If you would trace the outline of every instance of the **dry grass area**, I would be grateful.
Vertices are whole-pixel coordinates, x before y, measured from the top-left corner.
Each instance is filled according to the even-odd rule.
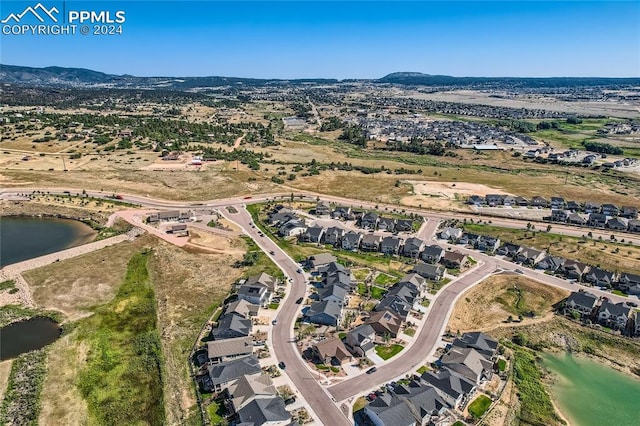
[[[49,352],[47,374],[43,385],[42,398],[42,405],[38,424],[44,426],[53,426],[60,425],[77,426],[86,425],[89,417],[87,406],[76,385],[77,373],[85,367],[87,344],[77,338],[77,330],[64,336],[51,345]]]
[[[241,240],[237,239],[232,239],[219,235],[199,230],[191,229],[190,231],[189,244],[196,248],[200,248],[204,251],[213,253],[228,254],[238,256],[242,256],[246,250]]]
[[[6,391],[8,381],[10,374],[12,364],[12,360],[8,360],[0,362],[0,401],[4,400],[4,395]]]
[[[34,300],[39,307],[63,312],[67,320],[73,321],[91,314],[91,308],[107,302],[112,299],[124,277],[127,264],[132,255],[143,247],[154,243],[154,237],[147,236],[138,239],[133,242],[126,242],[115,245],[81,256],[54,263],[44,267],[25,272],[23,276],[29,284]]]
[[[98,210],[81,208],[75,203],[56,203],[44,197],[38,201],[0,201],[0,210],[4,216],[19,215],[40,215],[45,214],[64,217],[91,220],[101,224],[106,224],[110,212],[106,209],[102,211]]]
[[[525,317],[520,325],[524,325],[546,319],[551,315],[553,305],[568,296],[569,292],[558,288],[544,285],[532,280],[516,275],[503,275],[492,276],[463,294],[456,304],[448,325],[448,329],[454,332],[458,331],[462,333],[470,331],[488,331],[496,328],[508,326],[506,320],[510,315],[516,322],[520,313]],[[535,312],[537,318],[527,318],[526,312]]]
[[[501,396],[501,397],[484,419],[484,424],[488,426],[512,426],[516,420],[516,416],[519,410],[520,403],[516,394],[517,388],[513,385],[513,380],[509,380]]]

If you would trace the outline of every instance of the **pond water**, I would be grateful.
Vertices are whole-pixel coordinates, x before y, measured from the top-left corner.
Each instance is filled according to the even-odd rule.
[[[543,365],[553,372],[557,379],[549,388],[559,409],[572,425],[581,426],[599,426],[603,425],[632,426],[640,424],[640,380],[622,373],[610,367],[583,357],[574,356],[568,353],[543,354]]]
[[[96,232],[89,226],[79,221],[64,219],[1,217],[0,222],[0,267],[10,264],[41,256],[89,242],[94,239]]]
[[[55,341],[61,335],[61,329],[58,324],[49,318],[41,317],[36,317],[26,320],[10,324],[4,327],[0,328],[0,361],[17,357],[19,355],[34,350],[39,349]]]

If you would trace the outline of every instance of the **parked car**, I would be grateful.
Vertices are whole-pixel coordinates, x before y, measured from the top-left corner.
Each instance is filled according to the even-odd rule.
[[[285,363],[282,361],[281,360],[278,364],[279,368],[284,370],[286,367]]]
[[[366,374],[371,374],[377,371],[377,367],[373,366],[375,367],[372,367],[366,371]]]
[[[628,301],[626,303],[627,305],[635,308],[638,307],[638,304],[634,302]]]
[[[301,297],[297,299],[295,303],[298,304],[302,304],[302,303],[304,299],[305,298]]]
[[[367,400],[371,402],[372,401],[376,399],[377,397],[378,396],[374,393],[370,393],[366,398]]]
[[[284,404],[287,405],[289,405],[295,403],[296,399],[295,396],[290,396],[290,397],[284,400]]]
[[[272,325],[274,325],[274,327],[277,323],[277,319],[275,319],[272,321]]]
[[[270,251],[270,253],[271,255],[275,255],[275,251],[271,250],[273,251]]]

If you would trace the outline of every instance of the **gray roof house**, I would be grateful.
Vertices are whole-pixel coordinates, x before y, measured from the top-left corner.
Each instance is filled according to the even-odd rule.
[[[337,326],[341,319],[342,307],[342,303],[330,300],[319,301],[311,305],[305,315],[306,320],[311,323],[323,325]]]
[[[420,239],[414,237],[410,237],[404,242],[403,251],[403,255],[408,257],[417,258],[424,247],[424,242]]]
[[[590,266],[584,263],[573,260],[566,260],[564,264],[560,267],[559,272],[569,279],[575,279],[579,281],[582,281],[584,277],[589,270]]]
[[[570,314],[574,311],[578,312],[582,317],[586,316],[587,317],[593,313],[598,303],[599,299],[597,296],[591,293],[583,291],[579,291],[577,292],[572,292],[565,302],[563,310],[565,314]]]
[[[472,348],[467,348],[453,347],[451,350],[441,357],[441,363],[442,365],[476,383],[484,379],[490,379],[492,375],[493,363],[485,358],[480,352]]]
[[[440,265],[433,265],[422,262],[420,262],[413,266],[412,272],[416,273],[426,279],[437,281],[441,280],[443,277],[445,272],[445,268]]]
[[[613,217],[608,220],[606,224],[606,227],[610,229],[617,230],[626,231],[628,227],[628,220],[624,218],[618,217]]]
[[[627,273],[625,272],[620,274],[618,281],[618,285],[620,289],[625,291],[631,294],[640,294],[640,275]],[[640,319],[638,321],[640,324]]]
[[[252,286],[257,285],[261,285],[267,288],[271,292],[275,291],[278,282],[277,278],[274,277],[264,272],[248,277],[244,285]]]
[[[305,242],[315,243],[319,244],[321,242],[325,232],[324,228],[318,225],[316,225],[307,228],[303,233],[302,232],[299,236],[300,241]]]
[[[476,243],[476,248],[481,251],[489,253],[492,253],[499,248],[500,244],[500,239],[498,238],[487,236],[480,236]]]
[[[446,251],[441,247],[437,245],[430,245],[426,246],[421,254],[421,259],[426,262],[434,264],[439,262],[444,255]]]
[[[629,220],[628,225],[628,230],[631,232],[640,232],[640,220],[636,219],[631,219],[633,220]]]
[[[208,357],[210,361],[214,363],[223,362],[241,356],[250,355],[253,351],[253,339],[249,335],[244,337],[240,337],[220,340],[207,341],[207,345]]]
[[[522,249],[522,247],[518,245],[510,243],[505,243],[497,250],[497,254],[505,256],[512,258],[518,254]]]
[[[376,229],[379,219],[379,217],[377,213],[373,212],[366,212],[362,217],[360,223],[361,228],[366,229]]]
[[[362,234],[353,231],[349,231],[342,237],[341,244],[342,249],[345,250],[355,251],[359,248],[362,238]]]
[[[383,239],[380,244],[380,251],[384,254],[390,255],[394,255],[398,254],[402,245],[402,239],[396,237],[388,236]]]
[[[614,304],[606,300],[601,305],[598,311],[598,320],[606,325],[616,329],[624,330],[633,310],[628,306],[622,303]]]
[[[461,337],[454,340],[451,346],[465,348],[472,348],[476,350],[487,359],[490,360],[496,356],[498,345],[498,341],[481,332],[468,332]]]
[[[292,219],[287,222],[281,226],[280,226],[278,230],[278,234],[285,237],[297,236],[305,232],[307,228],[303,220],[296,219]]]
[[[325,217],[329,217],[331,213],[331,209],[330,204],[324,201],[319,201],[319,203],[318,201],[314,210],[316,216]]]
[[[609,217],[603,214],[597,213],[591,213],[590,215],[589,213],[588,224],[590,226],[600,228],[605,228],[607,222],[609,218]]]
[[[229,404],[227,405],[234,413],[255,398],[266,397],[272,397],[277,395],[277,391],[269,376],[263,372],[240,377],[232,382],[224,389],[225,399]]]
[[[629,206],[623,206],[621,209],[620,216],[621,216],[628,219],[637,219],[638,217],[638,209],[637,207]]]
[[[285,408],[284,400],[278,396],[272,396],[270,397],[257,397],[253,399],[237,411],[240,424],[247,425],[285,425],[291,420],[291,414]]]
[[[415,273],[406,273],[400,280],[398,284],[409,283],[419,291],[422,290],[426,282],[426,280],[421,276]]]
[[[476,391],[476,383],[446,368],[444,368],[436,372],[432,371],[428,371],[422,374],[421,380],[434,387],[439,396],[453,408],[463,409]]]
[[[503,205],[504,203],[504,195],[500,194],[488,194],[485,196],[486,204],[490,206],[494,206]]]
[[[395,231],[400,232],[408,232],[413,230],[413,220],[409,219],[398,219],[396,222],[395,227]]]
[[[271,293],[268,288],[262,285],[245,285],[240,286],[238,290],[238,299],[245,300],[250,303],[257,305],[262,306],[268,303],[271,297]]]
[[[331,227],[326,230],[324,237],[324,241],[326,244],[337,245],[339,244],[345,232],[343,228],[337,227]]]
[[[403,282],[395,285],[388,291],[383,299],[378,303],[374,309],[377,311],[390,310],[396,313],[400,318],[405,319],[412,308],[416,298],[420,293],[420,291],[416,286],[409,282]]]
[[[337,261],[336,257],[330,253],[322,253],[310,256],[307,260],[307,264],[311,269],[316,269],[329,264]]]
[[[454,268],[458,269],[465,265],[467,259],[467,255],[456,250],[457,251],[446,251],[442,258],[440,262],[447,268]]]
[[[257,315],[259,310],[259,306],[242,299],[239,299],[230,303],[225,307],[224,312],[225,315],[230,314],[234,314],[239,315],[245,318],[249,318]]]
[[[318,300],[323,301],[328,301],[326,300],[334,301],[340,303],[344,302],[347,292],[346,288],[335,284],[331,284],[319,289],[317,294]]]
[[[339,219],[350,220],[352,217],[352,211],[351,207],[345,206],[337,206],[331,214],[332,219]]]
[[[450,227],[446,227],[439,233],[439,237],[442,239],[447,240],[454,240],[454,241],[460,238],[463,234],[463,230],[460,228]]]
[[[523,247],[521,251],[515,256],[515,260],[523,264],[528,265],[534,266],[540,261],[546,257],[547,253],[533,248],[527,247]]]
[[[588,214],[595,213],[600,213],[601,209],[601,207],[600,203],[598,203],[589,201],[584,204],[584,212]]]
[[[379,251],[380,246],[382,239],[381,235],[367,234],[362,237],[360,244],[360,249],[364,251],[370,251],[375,252]]]
[[[585,281],[595,285],[611,287],[617,278],[617,274],[597,267],[592,267],[589,271],[585,276]]]
[[[224,315],[219,319],[217,327],[212,329],[211,334],[214,340],[221,340],[249,336],[252,329],[252,320],[233,314],[228,315]]]
[[[375,348],[375,344],[374,344],[376,332],[370,324],[362,324],[347,332],[344,343],[347,348],[354,356],[361,357],[366,356],[368,352]]]
[[[381,217],[378,222],[378,229],[382,231],[393,232],[395,229],[396,224],[396,220],[393,218],[389,218]]]
[[[348,290],[352,290],[356,286],[355,282],[351,279],[351,275],[350,271],[346,270],[342,270],[338,271],[332,272],[326,275],[323,281],[323,286],[327,286],[336,285],[344,288]]]
[[[566,260],[565,258],[554,256],[548,255],[536,264],[536,268],[539,269],[554,272],[558,270],[562,266]]]
[[[575,213],[570,213],[567,218],[567,222],[571,224],[583,226],[587,224],[587,219],[582,216],[581,214],[574,212]]]
[[[213,365],[208,368],[208,372],[210,389],[216,390],[220,390],[230,382],[244,376],[263,372],[262,371],[258,359],[253,355],[238,358],[225,362]]]

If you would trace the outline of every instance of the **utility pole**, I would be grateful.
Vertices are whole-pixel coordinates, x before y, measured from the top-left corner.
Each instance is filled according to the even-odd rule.
[[[66,164],[65,165],[64,155],[61,155],[63,163],[63,171],[67,171]]]

